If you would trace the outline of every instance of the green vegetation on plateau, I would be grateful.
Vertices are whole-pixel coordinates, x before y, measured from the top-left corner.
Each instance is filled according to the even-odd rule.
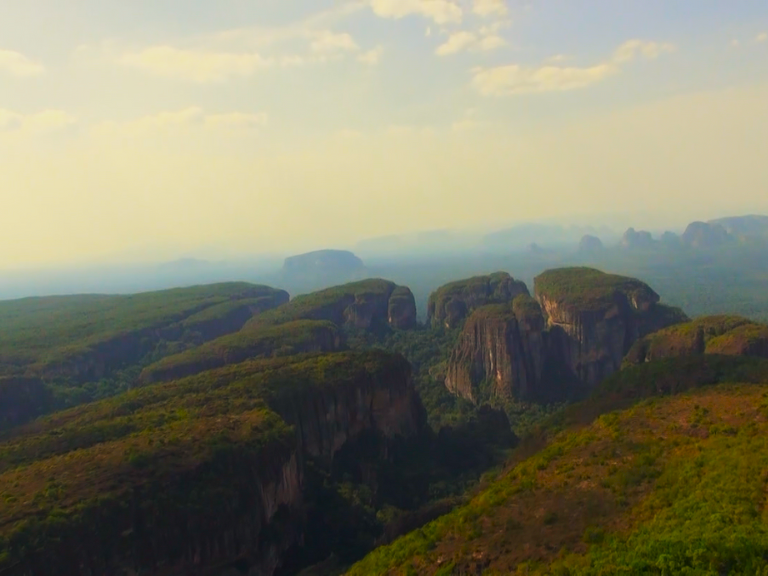
[[[628,354],[624,364],[633,364],[666,357],[699,354],[722,354],[745,355],[768,357],[768,326],[756,323],[743,317],[721,315],[698,318],[693,321],[673,326],[652,334],[636,342]]]
[[[624,293],[630,300],[634,299],[645,302],[657,302],[660,298],[648,285],[638,279],[612,274],[608,274],[592,268],[582,267],[573,267],[548,270],[537,276],[534,281],[536,296],[543,296],[570,307],[574,307],[584,310],[591,310],[600,309],[613,303],[617,293]]]
[[[169,356],[145,368],[141,374],[141,380],[147,382],[156,382],[183,377],[204,371],[261,357],[279,357],[311,352],[333,351],[339,347],[341,336],[339,328],[333,323],[326,321],[299,320],[277,325],[271,325],[243,330],[230,334],[175,355]]]
[[[274,411],[275,406],[295,406],[310,394],[340,391],[376,379],[386,381],[407,378],[409,367],[402,357],[373,351],[249,362],[165,384],[138,389],[119,396],[45,417],[5,435],[0,447],[0,573],[20,562],[28,567],[66,557],[68,547],[90,547],[97,558],[100,550],[131,555],[148,541],[161,540],[168,560],[188,549],[186,539],[230,531],[253,515],[258,492],[253,485],[260,478],[266,481],[287,462],[295,449],[296,435]]]
[[[763,574],[768,568],[768,521],[763,512],[768,475],[768,385],[722,384],[663,398],[649,398],[621,411],[608,412],[588,421],[571,420],[571,424],[550,430],[546,444],[524,442],[508,470],[464,506],[385,547],[376,550],[349,571],[349,575],[482,574]],[[746,372],[768,383],[768,362],[757,359],[716,358],[705,372],[716,373],[714,380]],[[655,394],[650,371],[634,373],[627,395]],[[699,359],[677,359],[679,375]],[[689,377],[691,388],[700,384]],[[668,361],[659,371],[671,368]]]
[[[300,320],[327,320],[342,325],[344,310],[357,300],[363,300],[378,298],[388,299],[396,289],[396,285],[392,282],[380,279],[369,279],[330,288],[316,292],[295,297],[291,301],[248,322],[245,329],[272,324],[280,324]]]

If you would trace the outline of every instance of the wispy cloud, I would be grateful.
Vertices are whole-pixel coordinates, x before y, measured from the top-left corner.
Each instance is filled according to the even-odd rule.
[[[258,70],[271,66],[275,62],[256,53],[209,52],[200,50],[185,50],[167,46],[154,46],[135,52],[126,53],[119,60],[121,64],[142,70],[154,75],[202,83],[223,81],[233,78],[251,76]]]
[[[4,109],[0,109],[0,134],[7,134],[11,133],[20,134],[40,133],[54,131],[71,125],[76,122],[76,118],[65,111],[52,109],[46,110],[31,114],[24,114]]]
[[[473,12],[478,15],[483,17],[494,16],[505,16],[508,12],[508,8],[505,0],[474,0],[473,7]]]
[[[638,58],[653,60],[664,54],[676,50],[673,44],[638,40],[630,40],[621,45],[607,61],[586,67],[562,66],[548,64],[538,67],[530,67],[515,64],[490,68],[474,68],[472,84],[481,94],[489,96],[505,96],[528,93],[559,92],[584,88],[602,81],[620,71],[622,66]]]
[[[7,50],[0,50],[0,72],[4,72],[15,76],[24,77],[28,77],[41,76],[45,71],[45,67],[41,64],[29,58],[18,52]]]
[[[464,11],[458,3],[450,0],[371,0],[370,6],[376,15],[383,18],[398,19],[415,15],[430,19],[439,25],[457,24],[462,22]]]
[[[357,60],[362,63],[371,66],[378,64],[383,54],[383,47],[377,46],[376,48],[372,49],[361,54],[357,57]]]
[[[758,43],[763,43],[768,42],[768,32],[762,32],[755,37],[755,41]]]
[[[141,136],[149,134],[173,134],[183,130],[194,129],[226,131],[231,130],[247,130],[265,126],[268,122],[268,115],[264,112],[253,113],[235,112],[212,114],[206,114],[201,107],[191,106],[184,109],[173,111],[166,111],[125,122],[118,122],[110,121],[101,123],[95,126],[91,132],[95,135],[110,135]]]
[[[615,52],[613,58],[614,62],[621,63],[629,62],[641,56],[647,59],[655,59],[664,54],[673,52],[677,49],[673,44],[634,39],[626,42],[619,47]]]
[[[499,21],[490,25],[482,27],[475,32],[471,32],[463,30],[451,33],[446,41],[435,49],[436,55],[445,56],[457,53],[465,50],[474,51],[490,51],[505,46],[507,43],[505,39],[499,35],[500,30],[510,25],[510,21]]]
[[[323,54],[348,51],[355,51],[359,50],[359,46],[349,33],[336,33],[326,30],[318,33],[315,38],[311,41],[311,52],[316,53]]]

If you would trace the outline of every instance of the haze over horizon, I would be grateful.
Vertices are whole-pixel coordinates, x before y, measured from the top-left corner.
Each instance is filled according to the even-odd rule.
[[[635,227],[678,227],[686,221],[768,211],[768,6],[761,0],[726,3],[710,0],[671,9],[669,2],[628,0],[619,6],[593,0],[567,3],[484,0],[397,0],[216,2],[83,0],[78,3],[31,0],[7,6],[0,24],[0,187],[5,201],[0,216],[0,268],[57,266],[117,257],[171,259],[206,247],[231,254],[293,252],[330,247],[349,247],[366,238],[438,229],[495,229],[514,222],[551,220],[598,223],[609,213],[639,214]]]

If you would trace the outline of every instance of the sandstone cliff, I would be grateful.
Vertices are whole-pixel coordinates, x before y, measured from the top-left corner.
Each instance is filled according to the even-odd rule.
[[[511,302],[516,296],[529,293],[525,284],[512,278],[508,273],[500,272],[485,276],[479,276],[445,285],[430,295],[428,306],[428,322],[434,326],[442,326],[451,329],[460,327],[466,318],[476,309],[489,304],[501,304]]]
[[[546,396],[541,389],[545,364],[547,358],[546,325],[539,305],[527,295],[520,295],[512,303],[484,306],[475,311],[467,320],[458,342],[449,360],[444,383],[450,392],[478,403],[494,398],[530,401]]]
[[[0,446],[3,453],[13,455],[15,467],[0,463],[0,482],[9,488],[0,504],[0,539],[5,547],[0,559],[0,572],[22,576],[92,576],[96,574],[142,574],[162,576],[223,573],[234,566],[242,573],[272,575],[286,550],[302,539],[304,465],[309,457],[330,464],[338,452],[365,434],[375,434],[387,446],[390,441],[419,433],[424,423],[423,409],[411,384],[409,364],[402,358],[378,351],[251,362],[163,385],[142,388],[120,398],[57,414],[22,431]],[[38,488],[41,469],[49,480],[46,499],[31,501]],[[134,433],[147,425],[152,433]]]
[[[535,294],[547,319],[553,352],[571,375],[590,388],[620,368],[624,357],[636,340],[661,328],[688,320],[681,311],[659,304],[660,296],[646,284],[636,279],[604,273],[590,268],[566,268],[544,272],[535,279]]]
[[[661,328],[686,320],[682,312],[659,304],[659,296],[647,285],[637,280],[608,274],[585,268],[570,268],[545,272],[536,279],[536,300],[522,294],[509,304],[482,306],[469,317],[448,362],[445,374],[445,386],[452,392],[477,403],[493,398],[520,401],[560,401],[584,395],[602,380],[620,368],[624,357],[636,340]]]

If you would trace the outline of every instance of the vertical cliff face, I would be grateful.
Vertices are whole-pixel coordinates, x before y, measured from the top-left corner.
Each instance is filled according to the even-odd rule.
[[[569,372],[588,387],[592,387],[620,368],[623,359],[635,341],[651,332],[686,319],[684,313],[659,304],[660,298],[649,286],[635,279],[609,274],[586,268],[569,268],[547,271],[535,279],[535,294],[547,319],[552,348]]]
[[[469,317],[448,363],[445,384],[450,391],[473,402],[485,401],[490,397],[528,401],[540,399],[544,365],[546,361],[545,322],[538,305],[526,296],[520,296],[514,301],[519,304],[490,305],[480,308]]]
[[[337,454],[364,436],[378,438],[384,453],[396,438],[417,435],[425,423],[425,414],[411,382],[410,367],[404,358],[380,352],[334,354],[246,363],[159,386],[143,388],[111,401],[113,410],[96,403],[28,429],[0,445],[23,458],[19,470],[0,467],[0,482],[9,489],[0,503],[1,574],[25,576],[93,576],[97,574],[144,574],[152,576],[212,575],[228,573],[234,566],[242,573],[272,575],[283,559],[284,553],[303,539],[305,462],[310,458],[331,466]],[[38,491],[40,469],[53,484],[45,502],[32,501]],[[150,421],[155,423],[151,434],[135,434]]]
[[[298,442],[302,453],[329,462],[342,446],[364,432],[374,431],[386,439],[393,439],[398,436],[407,438],[421,431],[426,421],[424,409],[412,383],[410,365],[401,357],[396,357],[379,371],[363,373],[352,382],[325,389],[316,388],[308,389],[297,388],[277,392],[268,399],[270,406],[295,428]]]
[[[548,271],[536,279],[536,300],[524,295],[516,297],[511,303],[481,307],[468,318],[447,366],[445,384],[451,392],[478,403],[492,397],[522,401],[558,401],[581,396],[606,377],[618,370],[633,343],[647,334],[685,319],[683,313],[659,304],[659,296],[642,282],[589,269],[578,268]]]
[[[460,327],[464,321],[474,310],[489,304],[501,304],[511,302],[516,296],[529,294],[527,287],[523,282],[516,280],[503,271],[486,276],[480,276],[448,284],[440,288],[430,296],[428,304],[428,320],[433,326],[440,325],[450,329]]]

